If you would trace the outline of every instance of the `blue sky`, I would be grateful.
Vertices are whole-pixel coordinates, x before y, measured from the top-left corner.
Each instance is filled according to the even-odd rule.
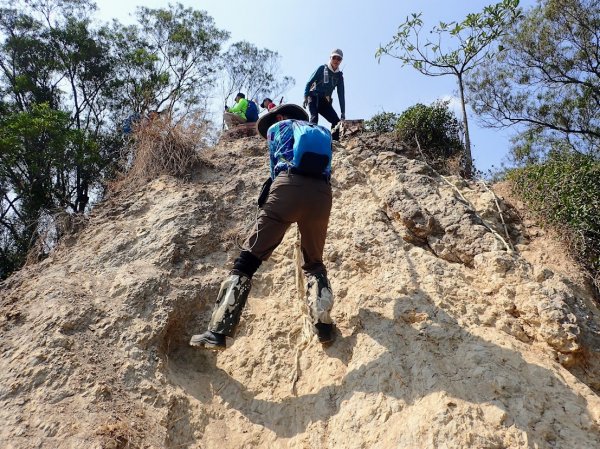
[[[462,20],[468,13],[481,11],[483,7],[497,2],[473,0],[371,0],[353,1],[333,0],[275,1],[271,0],[243,1],[212,0],[208,1],[182,0],[183,5],[206,11],[213,17],[217,26],[232,33],[228,44],[245,39],[260,48],[268,48],[278,52],[281,57],[282,73],[296,79],[296,85],[285,94],[285,102],[302,103],[304,85],[317,66],[327,61],[332,48],[341,48],[344,52],[343,70],[346,90],[346,119],[367,119],[381,111],[400,112],[417,103],[431,104],[435,99],[456,97],[456,82],[453,76],[428,77],[409,67],[402,67],[398,60],[386,56],[378,63],[374,55],[379,45],[387,43],[395,33],[399,24],[412,12],[423,12],[424,29],[429,29],[440,21]],[[469,114],[473,156],[478,169],[486,171],[493,165],[497,167],[506,155],[510,144],[509,138],[515,131],[485,129],[480,126],[475,115]],[[136,1],[96,0],[99,9],[97,17],[104,22],[115,18],[125,23],[130,21],[137,4],[151,8],[165,7],[169,2],[154,0]],[[521,5],[527,9],[534,4],[535,0],[521,0]],[[336,98],[334,105],[339,114],[339,105]]]

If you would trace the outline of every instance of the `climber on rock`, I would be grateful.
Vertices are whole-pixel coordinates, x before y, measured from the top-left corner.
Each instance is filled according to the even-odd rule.
[[[311,123],[318,124],[318,115],[321,114],[326,120],[330,122],[333,132],[333,140],[339,140],[339,132],[336,127],[340,121],[338,116],[332,105],[332,98],[333,90],[337,88],[337,90],[341,113],[341,121],[345,119],[345,97],[343,73],[339,69],[343,56],[342,50],[338,49],[334,49],[331,53],[329,62],[319,66],[311,76],[305,87],[303,106],[309,109]]]
[[[249,106],[249,101],[245,97],[244,93],[238,93],[234,99],[235,105],[230,108],[226,107],[223,117],[225,123],[228,129],[230,129],[236,126],[247,122],[246,112]]]
[[[273,109],[258,120],[257,127],[259,134],[267,139],[270,157],[270,176],[266,186],[268,196],[261,195],[259,202],[261,209],[254,231],[245,242],[245,247],[234,262],[232,270],[221,286],[207,331],[191,338],[190,345],[219,350],[226,349],[226,336],[233,337],[251,288],[251,279],[263,261],[267,260],[282,240],[286,231],[292,223],[297,223],[301,237],[301,248],[304,262],[302,267],[307,279],[307,301],[311,320],[316,329],[320,343],[330,343],[334,337],[334,326],[330,314],[333,304],[333,296],[323,260],[323,254],[332,202],[332,195],[330,182],[332,149],[331,134],[326,128],[308,122],[308,115],[299,105],[285,104]]]
[[[262,107],[268,111],[270,111],[277,106],[269,97],[265,98],[261,104],[261,108]]]

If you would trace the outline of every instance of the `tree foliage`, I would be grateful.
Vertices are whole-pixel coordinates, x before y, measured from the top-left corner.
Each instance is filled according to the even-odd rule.
[[[206,12],[183,7],[180,3],[166,8],[152,9],[145,7],[139,7],[136,12],[137,24],[126,26],[114,22],[109,32],[114,44],[112,48],[116,65],[115,76],[118,81],[117,107],[124,111],[133,111],[141,114],[153,110],[167,109],[172,113],[195,113],[206,110],[206,102],[214,86],[220,69],[219,58],[222,43],[229,37],[229,33],[216,27],[213,20]]]
[[[138,23],[127,27],[115,22],[110,26],[98,26],[91,18],[96,6],[92,0],[14,0],[1,2],[0,17],[0,261],[0,278],[22,264],[28,248],[40,238],[36,230],[38,221],[54,210],[75,214],[87,211],[94,196],[99,199],[105,183],[124,144],[117,126],[127,115],[162,108],[181,114],[204,107],[220,70],[219,57],[222,44],[228,36],[227,32],[217,29],[207,13],[172,5],[163,9],[138,8]]]
[[[440,100],[429,105],[417,104],[408,108],[400,114],[389,112],[382,112],[375,115],[365,123],[366,130],[378,133],[389,133],[392,139],[404,144],[404,149],[415,149],[414,153],[417,157],[422,158],[435,169],[444,173],[460,175],[464,175],[460,162],[464,149],[461,139],[461,124],[452,110],[449,109],[449,102]]]
[[[467,115],[466,111],[465,86],[466,76],[474,67],[495,54],[496,49],[491,45],[505,33],[509,25],[519,14],[519,0],[503,0],[496,4],[484,7],[483,12],[470,14],[461,22],[441,22],[428,33],[432,37],[423,37],[423,21],[420,14],[413,13],[399,27],[397,33],[389,43],[377,50],[376,57],[388,55],[398,59],[405,65],[409,65],[427,76],[436,76],[451,75],[457,78],[463,116],[465,139],[465,172],[468,177],[472,176],[473,167]],[[454,48],[447,48],[447,40],[455,42]]]
[[[600,27],[600,0],[544,0],[525,14],[502,39],[501,44],[504,49],[496,60],[490,60],[476,71],[469,84],[474,109],[483,115],[490,126],[520,125],[522,133],[516,140],[514,155],[518,161],[527,162],[539,160],[551,148],[561,147],[586,153],[600,154],[600,39],[598,31]]]
[[[254,45],[245,41],[233,43],[223,55],[224,76],[223,81],[223,96],[225,103],[239,92],[245,93],[247,99],[253,99],[261,102],[264,97],[276,98],[294,85],[296,81],[290,76],[281,76],[280,57],[277,52],[267,49],[259,49]]]
[[[398,118],[395,129],[400,139],[408,143],[414,143],[416,138],[422,148],[438,156],[447,157],[464,149],[460,137],[460,123],[448,106],[449,101],[437,101],[430,105],[417,104],[404,111]]]
[[[71,202],[76,196],[77,185],[72,174],[80,167],[79,174],[92,180],[100,170],[100,156],[97,145],[92,141],[86,138],[84,133],[70,126],[71,116],[67,113],[54,110],[46,104],[34,104],[29,112],[14,112],[0,117],[0,192],[2,196],[0,203],[0,224],[3,230],[0,251],[0,271],[9,271],[22,263],[29,246],[36,240],[37,223],[41,214],[55,209],[66,210],[76,210],[77,206]]]
[[[541,219],[543,223],[565,230],[575,256],[588,270],[594,279],[596,286],[600,291],[600,162],[595,157],[570,151],[551,151],[544,162],[539,164],[531,164],[525,167],[512,170],[508,176],[512,183],[515,191]]]
[[[400,115],[396,113],[384,111],[375,115],[365,122],[365,129],[370,132],[381,133],[386,133],[394,131]]]
[[[0,33],[3,39],[0,44],[0,80],[4,97],[4,108],[13,113],[34,113],[39,106],[46,105],[56,111],[69,111],[68,129],[77,129],[86,135],[86,139],[99,140],[106,132],[107,113],[103,99],[103,92],[110,90],[112,79],[111,61],[108,55],[108,42],[90,27],[90,20],[84,13],[93,9],[91,4],[87,9],[81,1],[55,1],[46,2],[25,0],[19,9],[3,8],[0,15]],[[74,185],[74,190],[66,189],[74,196],[64,203],[71,207],[73,212],[82,212],[86,209],[95,180],[90,178],[92,171],[76,163],[69,171],[62,174],[62,178]],[[83,145],[78,152],[86,151],[87,147]]]

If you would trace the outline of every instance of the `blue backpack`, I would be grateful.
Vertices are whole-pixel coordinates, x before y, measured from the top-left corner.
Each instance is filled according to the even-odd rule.
[[[251,100],[248,100],[248,106],[245,113],[246,117],[248,123],[255,122],[258,120],[259,112],[258,113],[258,108],[255,102]]]
[[[331,171],[332,149],[332,142],[331,133],[325,128],[321,126],[303,121],[293,121],[293,136],[294,140],[292,165],[301,173],[310,176],[320,176],[324,175],[329,176]]]

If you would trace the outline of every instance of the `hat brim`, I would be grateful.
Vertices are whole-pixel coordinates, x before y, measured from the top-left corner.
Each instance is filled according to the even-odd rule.
[[[256,125],[258,132],[263,138],[267,139],[267,131],[277,120],[277,115],[283,115],[290,119],[308,121],[309,117],[305,110],[300,106],[293,104],[284,104],[274,108],[266,114],[259,118]]]

